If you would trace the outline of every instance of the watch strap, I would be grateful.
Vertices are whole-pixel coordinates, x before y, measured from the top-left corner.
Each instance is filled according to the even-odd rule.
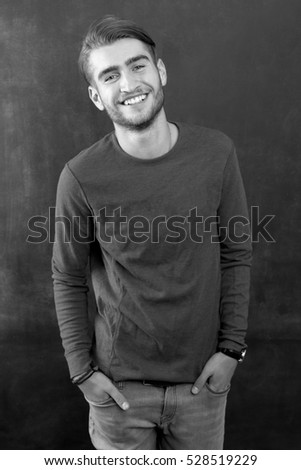
[[[242,349],[241,351],[237,351],[232,349],[224,348],[218,348],[218,352],[221,352],[226,355],[236,360],[241,363],[243,360],[245,356],[246,352],[246,348]]]

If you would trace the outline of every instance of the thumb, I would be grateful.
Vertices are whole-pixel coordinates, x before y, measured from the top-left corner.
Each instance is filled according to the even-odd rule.
[[[205,384],[209,376],[208,372],[204,369],[200,376],[197,379],[193,385],[191,389],[191,393],[195,395],[198,394]]]
[[[114,400],[121,409],[126,410],[129,408],[129,404],[122,393],[112,384],[112,385],[108,391],[107,392]]]

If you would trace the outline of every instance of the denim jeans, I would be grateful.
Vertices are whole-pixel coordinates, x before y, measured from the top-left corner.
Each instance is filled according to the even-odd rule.
[[[199,450],[205,449],[212,450],[219,450],[223,449],[225,413],[227,395],[230,387],[222,392],[214,392],[207,383],[196,396],[191,393],[192,384],[178,384],[170,386],[156,386],[144,382],[127,381],[114,383],[124,395],[130,404],[130,408],[124,412],[111,398],[97,405],[90,403],[89,426],[89,432],[93,446],[97,449],[105,450],[109,449],[130,450],[134,449],[149,450],[163,449],[168,450],[190,449]]]

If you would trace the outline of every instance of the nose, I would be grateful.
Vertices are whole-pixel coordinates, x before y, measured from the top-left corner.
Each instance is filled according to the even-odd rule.
[[[122,73],[119,81],[120,91],[121,92],[130,92],[134,90],[136,86],[136,83],[134,78],[131,74],[131,73],[127,71]]]

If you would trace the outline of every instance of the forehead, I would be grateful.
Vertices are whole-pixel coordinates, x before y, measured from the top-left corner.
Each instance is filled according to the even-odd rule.
[[[122,67],[131,57],[135,57],[144,54],[152,61],[152,57],[146,44],[134,38],[124,38],[126,39],[121,39],[109,45],[102,46],[92,51],[89,58],[89,66],[93,76],[95,78],[101,71],[113,66]]]

